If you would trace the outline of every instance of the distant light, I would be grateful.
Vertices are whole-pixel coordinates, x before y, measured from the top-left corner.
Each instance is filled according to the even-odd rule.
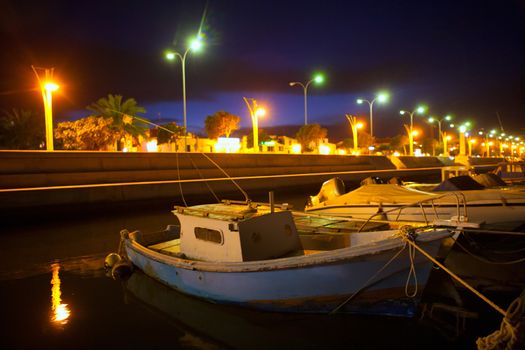
[[[393,154],[393,156],[398,157],[401,155],[398,151],[395,151]]]
[[[48,91],[56,91],[59,87],[58,85],[52,82],[46,82],[44,85],[44,89]]]
[[[371,151],[375,150],[375,147],[374,146],[370,146],[367,148]]]
[[[494,129],[489,132],[492,134],[496,134],[497,131]]]
[[[449,121],[453,118],[449,115],[447,115],[446,117],[445,115],[445,120]]]
[[[416,113],[422,114],[426,111],[426,107],[422,106],[419,106],[416,111],[418,112]]]
[[[355,101],[359,104],[361,104],[365,101],[362,99],[358,99]]]
[[[428,122],[432,123],[436,120],[432,117],[429,117],[428,120]]]
[[[235,153],[239,152],[240,148],[241,148],[240,139],[238,138],[233,138],[219,137],[217,141],[214,145],[214,149],[216,152]]]
[[[450,126],[450,128],[454,128],[455,126],[456,125],[452,123],[448,126]]]
[[[319,147],[319,153],[325,155],[331,154],[330,153],[330,147],[326,145],[321,144]]]
[[[171,52],[166,52],[165,56],[166,58],[166,59],[170,60],[174,60],[176,56],[175,53],[170,51]]]
[[[464,125],[462,125],[459,127],[459,131],[462,133],[465,133],[467,129],[468,128]]]
[[[146,143],[146,148],[148,152],[157,152],[158,150],[157,144],[157,140],[151,140]]]
[[[481,131],[478,132],[479,135],[483,135],[483,132]]]
[[[357,129],[359,129],[363,127],[365,125],[362,123],[357,123],[356,126]]]
[[[122,152],[129,152],[129,149],[126,147],[125,146],[122,150]]]
[[[301,144],[293,144],[292,147],[292,153],[296,154],[300,154],[301,152],[302,147]]]
[[[471,139],[469,142],[473,144],[475,144],[477,142],[476,139]]]
[[[343,149],[338,149],[337,152],[339,155],[346,155],[347,153],[347,151]]]
[[[408,113],[406,111],[402,110],[398,113],[400,113],[400,115],[405,115],[403,114]]]
[[[313,79],[315,83],[319,84],[324,82],[324,76],[320,74],[318,74],[313,78],[315,79]]]

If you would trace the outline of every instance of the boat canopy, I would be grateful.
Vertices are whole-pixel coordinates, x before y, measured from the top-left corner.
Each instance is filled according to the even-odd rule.
[[[438,195],[407,188],[393,184],[368,184],[360,187],[353,191],[326,201],[326,205],[349,204],[347,205],[353,204],[357,205],[361,204],[382,203],[390,203],[395,204],[404,203],[413,203],[433,198]]]

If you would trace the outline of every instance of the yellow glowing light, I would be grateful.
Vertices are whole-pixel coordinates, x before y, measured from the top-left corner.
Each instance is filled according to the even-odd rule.
[[[491,141],[490,143],[489,141],[489,146],[493,146],[494,143]]]
[[[52,312],[52,316],[51,320],[56,324],[63,325],[67,323],[70,315],[70,311],[67,304],[61,304],[61,295],[60,284],[61,284],[59,276],[60,265],[56,263],[52,265],[52,275],[51,286],[52,284],[51,292]]]
[[[356,126],[357,129],[363,128],[364,126],[364,124],[362,123],[357,123]]]
[[[413,136],[417,136],[419,134],[418,130],[413,130],[412,133]]]
[[[338,149],[337,152],[339,155],[345,155],[347,154],[346,150],[342,149]]]
[[[472,139],[468,141],[472,144],[475,144],[477,142],[476,139]]]
[[[260,107],[255,111],[256,118],[257,117],[261,117],[266,115],[266,110],[264,108]]]
[[[126,147],[125,146],[122,150],[122,152],[129,152],[129,149]]]
[[[446,138],[449,142],[452,138],[449,134]]]
[[[157,152],[158,150],[157,140],[151,140],[146,143],[146,148],[148,152]]]
[[[229,138],[221,137],[217,139],[219,140],[214,144],[214,149],[216,152],[233,153],[238,153],[241,147],[240,140],[239,138]]]
[[[302,149],[302,148],[301,144],[293,144],[292,147],[292,153],[296,154],[300,154]]]
[[[52,82],[48,82],[44,83],[44,89],[47,91],[55,91],[60,88],[59,87],[58,85]]]
[[[319,148],[319,153],[322,154],[326,155],[330,154],[330,147],[325,145],[320,145]]]
[[[393,156],[398,157],[401,155],[398,151],[397,151],[393,153]]]

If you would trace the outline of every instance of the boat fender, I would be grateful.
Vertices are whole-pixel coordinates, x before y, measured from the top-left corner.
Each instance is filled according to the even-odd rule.
[[[131,273],[133,272],[133,268],[132,264],[128,261],[124,259],[122,259],[114,265],[111,270],[111,274],[113,278],[113,279],[117,280],[120,279],[124,280],[130,277]]]
[[[107,270],[109,270],[113,268],[116,264],[122,260],[121,256],[119,254],[115,253],[109,253],[111,254],[107,255],[104,261],[104,268]]]

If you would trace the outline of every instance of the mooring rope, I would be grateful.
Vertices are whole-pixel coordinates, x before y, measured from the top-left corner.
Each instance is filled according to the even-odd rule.
[[[504,349],[513,349],[524,348],[522,347],[514,347],[519,340],[518,337],[521,331],[523,331],[525,320],[523,318],[523,314],[525,310],[525,306],[524,302],[525,292],[520,297],[515,299],[508,308],[506,314],[501,323],[500,329],[485,337],[481,337],[476,340],[476,344],[479,350]]]
[[[418,285],[417,276],[415,268],[415,258],[416,252],[415,248],[410,245],[408,245],[408,254],[410,263],[410,267],[409,271],[405,285],[405,295],[412,298],[416,296],[418,292]],[[413,279],[415,287],[413,292],[409,294],[408,288],[409,290],[410,281]]]
[[[451,271],[421,248],[412,240],[406,235],[403,235],[403,240],[412,246],[416,249],[436,265],[438,266],[450,275],[454,279],[481,299],[484,301],[502,315],[505,316],[506,312],[493,302],[467,283],[462,279]]]
[[[405,245],[388,261],[372,276],[355,292],[346,299],[335,308],[331,311],[330,310],[329,314],[333,314],[340,310],[341,308],[349,302],[362,291],[369,286],[371,281],[376,278],[379,274],[403,252],[407,246],[406,242]]]
[[[187,157],[190,161],[202,180],[205,180],[200,170],[196,165],[192,158],[188,153],[187,156]],[[220,203],[221,200],[218,197],[209,184],[208,181],[204,181],[204,183],[208,189],[212,194],[218,203]]]
[[[493,261],[486,258],[478,255],[470,251],[460,243],[459,243],[457,239],[456,238],[455,242],[462,250],[472,257],[477,260],[488,264],[497,265],[510,265],[517,264],[523,262],[525,262],[525,258],[507,261]]]

